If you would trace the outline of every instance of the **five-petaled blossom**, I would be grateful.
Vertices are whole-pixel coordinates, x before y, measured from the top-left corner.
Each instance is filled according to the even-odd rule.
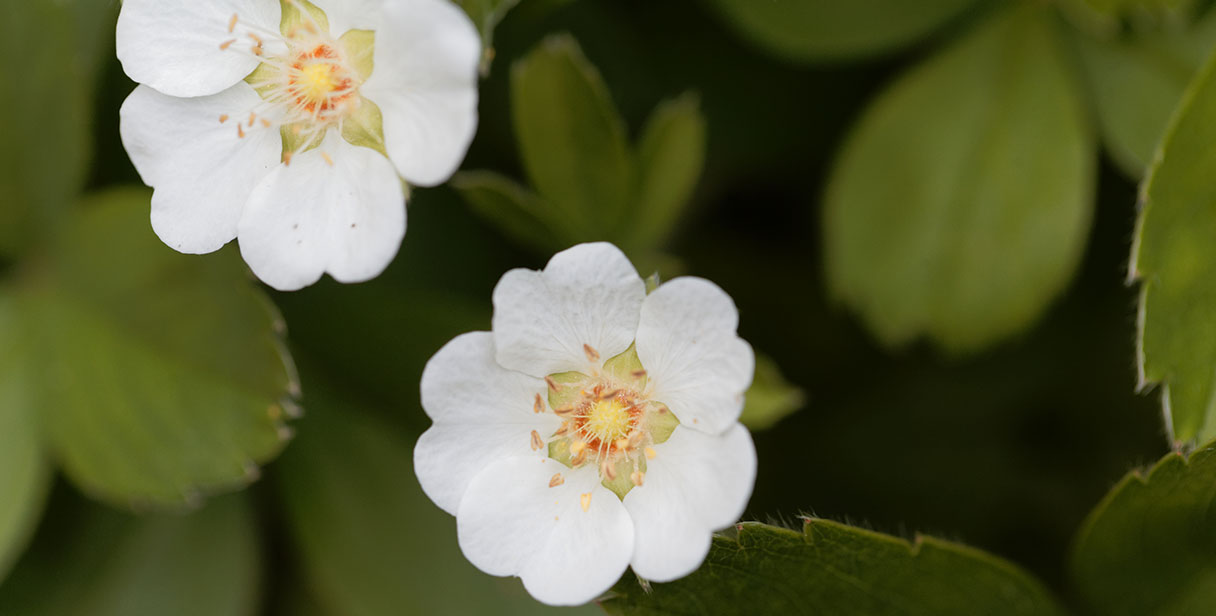
[[[543,271],[516,269],[505,274],[494,291],[492,332],[472,332],[454,338],[429,361],[421,380],[422,406],[435,424],[421,436],[415,450],[415,469],[424,491],[438,506],[457,517],[459,546],[469,560],[485,572],[500,576],[517,575],[535,598],[550,604],[582,604],[605,592],[630,565],[643,580],[670,581],[696,570],[708,552],[713,531],[737,521],[750,497],[756,470],[756,454],[748,431],[738,421],[755,366],[752,348],[735,334],[739,315],[730,297],[712,282],[690,277],[673,279],[650,293],[627,258],[611,244],[579,244],[554,256]]]
[[[152,187],[151,226],[166,244],[184,253],[209,253],[238,237],[241,253],[257,277],[280,290],[293,290],[314,283],[325,271],[343,283],[367,280],[381,273],[394,257],[406,230],[404,181],[426,187],[445,181],[460,164],[477,126],[477,68],[481,52],[479,34],[465,13],[448,0],[125,0],[118,19],[116,50],[126,74],[140,84],[121,107],[122,142],[145,183]]]

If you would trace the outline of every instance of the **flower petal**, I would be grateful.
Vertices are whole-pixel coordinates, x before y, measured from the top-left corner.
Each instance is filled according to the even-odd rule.
[[[641,578],[659,582],[666,582],[685,576],[699,567],[709,550],[712,532],[736,522],[743,512],[751,495],[756,473],[756,454],[749,432],[738,423],[720,435],[710,435],[679,425],[668,440],[655,446],[657,456],[648,461],[644,485],[630,491],[623,502],[635,525],[636,541],[631,566]]]
[[[640,361],[648,373],[654,388],[651,398],[668,405],[684,426],[718,434],[738,419],[743,407],[743,395],[751,383],[754,371],[754,354],[750,346],[736,335],[738,312],[731,298],[715,284],[701,278],[683,277],[665,283],[647,297],[641,309],[636,348]]]
[[[242,128],[244,138],[238,138],[237,117],[261,101],[253,88],[242,82],[215,95],[196,98],[179,98],[168,96],[146,86],[138,86],[120,108],[120,133],[124,146],[144,182],[155,189],[151,202],[151,224],[158,236],[169,246],[183,253],[199,254],[215,251],[236,237],[238,223],[247,200],[254,187],[278,164],[281,150],[281,138],[278,130],[267,130],[259,126]],[[221,124],[219,117],[233,113],[234,119]]]
[[[495,363],[492,336],[489,332],[472,332],[457,337],[444,346],[428,363],[423,373],[421,387],[423,408],[436,423],[419,438],[414,454],[415,471],[425,492],[438,506],[452,514],[456,513],[460,500],[472,478],[493,460],[515,456],[547,456],[547,448],[532,450],[531,433],[534,429],[543,438],[549,437],[560,426],[560,420],[552,413],[536,414],[533,409],[535,397],[547,387],[542,380],[505,369]]]
[[[530,595],[550,605],[578,605],[590,601],[609,589],[625,571],[633,550],[633,525],[619,498],[599,484],[599,476],[588,466],[574,471],[548,458],[517,457],[495,461],[474,478],[461,502],[457,516],[459,544],[466,557],[481,570],[497,576],[519,575]],[[565,482],[550,488],[550,478],[561,471]],[[583,498],[588,498],[586,510],[582,507]]]
[[[329,32],[336,39],[350,29],[373,30],[378,28],[382,18],[381,11],[385,0],[311,0],[313,4],[324,12],[329,23]]]
[[[481,52],[478,32],[465,13],[449,0],[399,0],[385,4],[375,39],[375,67],[371,76],[361,88],[361,93],[381,108],[387,153],[402,176],[413,185],[430,186],[442,183],[458,168],[473,137],[477,124],[477,78]]]
[[[380,154],[368,148],[354,146],[341,139],[335,130],[330,130],[319,147],[295,156],[289,165],[279,165],[254,188],[238,227],[241,252],[249,266],[260,279],[279,290],[295,290],[313,283],[327,270],[339,282],[359,282],[373,278],[383,271],[395,256],[405,232],[406,223],[403,188],[392,165]]]
[[[280,2],[272,0],[127,0],[122,3],[116,30],[116,52],[126,74],[134,80],[171,96],[189,97],[215,94],[230,87],[251,73],[260,60],[247,50],[252,44],[247,27],[278,32],[281,15]],[[238,16],[237,28],[229,33],[229,25],[233,15]],[[220,46],[231,39],[236,41],[224,50]]]
[[[505,367],[536,376],[576,370],[587,373],[592,364],[586,356],[583,345],[588,345],[606,359],[625,351],[634,340],[646,286],[628,259],[618,248],[608,243],[580,244],[555,255],[541,272],[523,269],[508,271],[493,291],[493,330],[498,362]]]

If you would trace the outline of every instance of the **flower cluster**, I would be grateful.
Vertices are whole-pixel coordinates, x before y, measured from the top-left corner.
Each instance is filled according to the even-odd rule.
[[[151,216],[153,229],[166,244],[184,253],[211,253],[239,236],[240,252],[258,277],[277,289],[292,290],[312,284],[325,272],[346,283],[376,277],[395,256],[406,229],[404,181],[425,187],[445,181],[458,167],[477,127],[477,68],[481,53],[479,34],[464,12],[446,0],[128,0],[122,4],[116,36],[117,54],[127,75],[140,84],[121,107],[120,128],[123,143],[144,182],[154,188]]]
[[[737,521],[751,494],[757,459],[749,433],[737,420],[754,371],[754,352],[736,333],[738,313],[731,299],[716,285],[699,278],[676,278],[647,294],[645,284],[624,255],[610,244],[583,244],[555,255],[543,271],[508,271],[494,291],[493,331],[468,333],[449,341],[428,363],[421,382],[422,405],[434,423],[415,446],[415,468],[424,491],[443,509],[457,516],[459,545],[472,564],[493,575],[518,575],[532,596],[549,604],[582,604],[606,591],[630,565],[641,578],[667,582],[697,569],[709,550],[712,531]]]

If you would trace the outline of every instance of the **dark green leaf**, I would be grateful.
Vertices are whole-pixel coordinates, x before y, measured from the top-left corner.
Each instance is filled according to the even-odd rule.
[[[557,209],[554,215],[568,218],[583,240],[605,238],[620,224],[634,193],[635,174],[634,163],[623,122],[598,71],[584,56],[576,41],[568,35],[557,35],[547,39],[512,68],[511,89],[514,124],[525,169],[538,193]]]
[[[276,456],[285,443],[284,415],[296,386],[292,366],[279,337],[282,323],[233,250],[209,257],[182,255],[161,244],[149,227],[147,190],[119,190],[95,198],[68,224],[50,248],[50,262],[27,280],[22,301],[36,375],[35,405],[45,421],[49,444],[66,473],[86,491],[110,502],[175,506],[196,500],[200,493],[241,487],[257,477],[258,465]]]
[[[796,61],[812,61],[838,59],[872,55],[893,50],[919,40],[958,16],[977,0],[923,0],[915,2],[900,0],[707,0],[722,13],[725,21],[755,43],[775,53]]]
[[[20,337],[20,327],[13,303],[4,290],[0,290],[0,351],[0,580],[4,579],[12,563],[24,548],[41,513],[51,477],[50,469],[45,459],[39,431],[29,395],[27,366]]]
[[[113,3],[109,0],[29,1],[7,2],[0,24],[0,54],[9,59],[8,75],[0,81],[0,132],[5,142],[0,154],[0,253],[15,254],[44,232],[75,199],[85,180],[91,142],[92,93],[98,58],[105,57],[104,44],[114,33]]]
[[[639,183],[633,218],[625,235],[633,240],[635,246],[644,249],[652,249],[666,239],[692,195],[703,168],[706,148],[706,123],[696,96],[687,94],[677,99],[662,103],[652,114],[641,135],[638,147],[638,163]]]
[[[42,533],[29,557],[21,562],[7,583],[0,587],[0,614],[28,616],[254,616],[257,612],[261,570],[256,524],[251,507],[240,495],[215,499],[203,509],[188,516],[135,517],[117,514],[96,506],[82,505],[73,523],[52,533]]]
[[[1129,177],[1140,178],[1145,171],[1186,86],[1199,68],[1216,38],[1216,10],[1202,21],[1183,31],[1169,28],[1138,36],[1126,41],[1109,41],[1077,36],[1104,140],[1114,159]]]
[[[1146,473],[1130,472],[1089,516],[1078,536],[1071,564],[1076,587],[1097,613],[1112,616],[1174,616],[1211,614],[1216,601],[1216,489],[1216,448],[1210,443],[1188,459],[1179,453],[1168,454]]]
[[[757,354],[754,380],[745,397],[745,405],[740,421],[753,431],[767,429],[805,404],[805,396],[803,391],[787,382],[775,361],[766,355]]]
[[[610,613],[643,616],[691,615],[750,616],[754,614],[860,616],[941,616],[1008,615],[1047,616],[1064,613],[1056,601],[1041,584],[1011,564],[975,549],[920,535],[913,542],[820,519],[808,519],[802,532],[754,523],[740,524],[733,536],[716,536],[706,563],[689,577],[666,584],[654,584],[652,593],[645,592],[630,574],[614,588],[618,596],[603,603]]]
[[[1071,279],[1083,250],[1091,217],[1095,158],[1085,110],[1047,8],[1033,4],[1018,4],[911,71],[880,96],[862,118],[841,153],[826,193],[825,222],[827,267],[832,294],[859,312],[871,329],[887,345],[898,346],[924,335],[954,353],[974,350],[1021,331],[1037,319]]]
[[[472,171],[458,173],[450,183],[471,206],[473,210],[517,241],[542,253],[552,253],[572,243],[562,238],[570,238],[572,233],[566,230],[555,230],[546,214],[552,208],[537,196],[511,179],[492,172],[482,171]],[[561,222],[561,218],[551,221],[555,224]]]
[[[412,470],[412,444],[358,409],[335,404],[330,397],[310,397],[308,415],[300,423],[300,436],[277,466],[276,481],[285,506],[288,525],[315,595],[332,613],[350,616],[376,616],[399,613],[408,606],[410,614],[527,614],[556,613],[531,600],[517,580],[493,578],[478,571],[464,559],[457,546],[455,520],[425,497]]]
[[[1139,349],[1140,387],[1160,382],[1162,401],[1171,436],[1178,441],[1208,440],[1216,435],[1216,405],[1212,404],[1216,383],[1216,318],[1216,277],[1216,182],[1212,181],[1212,170],[1216,168],[1216,150],[1211,146],[1216,138],[1216,56],[1212,57],[1191,85],[1168,130],[1142,193],[1144,197],[1133,248],[1130,276],[1142,282],[1139,320]]]

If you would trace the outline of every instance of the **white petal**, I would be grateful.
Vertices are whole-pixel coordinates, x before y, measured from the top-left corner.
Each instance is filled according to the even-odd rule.
[[[280,3],[276,0],[127,0],[122,3],[116,31],[116,52],[126,74],[134,80],[168,95],[186,97],[214,94],[230,87],[251,73],[259,63],[258,58],[248,51],[252,43],[247,36],[247,26],[278,32],[281,16]],[[233,14],[238,16],[238,25],[234,32],[227,31]],[[236,39],[228,49],[221,49],[221,43]]]
[[[478,568],[493,575],[518,575],[533,598],[552,605],[579,605],[595,599],[618,580],[628,565],[633,549],[633,525],[620,500],[611,492],[601,486],[596,472],[588,466],[574,471],[548,458],[508,458],[493,463],[474,478],[461,502],[457,516],[459,544],[466,557]],[[549,488],[550,477],[557,472],[563,473],[564,484]],[[583,510],[581,499],[584,494],[590,494],[587,511]]]
[[[261,100],[251,86],[242,82],[216,95],[196,98],[179,98],[168,96],[146,86],[138,86],[120,108],[120,132],[124,146],[144,182],[155,189],[151,203],[151,225],[162,241],[178,251],[195,254],[213,252],[236,237],[237,225],[246,202],[255,185],[279,163],[282,137],[277,129],[264,129],[260,124],[243,128],[246,137],[239,138],[237,124],[242,122],[247,112]],[[232,115],[224,124],[218,120],[223,115]]]
[[[373,74],[361,88],[361,93],[381,108],[387,152],[402,176],[413,185],[430,186],[442,183],[459,167],[477,127],[477,78],[481,52],[478,32],[466,14],[449,0],[397,0],[385,4],[375,41]]]
[[[531,433],[534,429],[545,440],[561,425],[553,413],[536,414],[533,409],[535,396],[544,392],[546,386],[543,380],[506,370],[494,362],[492,336],[487,332],[472,332],[457,337],[444,346],[428,363],[423,373],[421,387],[423,408],[436,423],[419,438],[414,454],[415,471],[425,492],[442,509],[455,515],[461,498],[473,477],[492,461],[511,456],[547,456],[547,446],[537,450],[531,449]]]
[[[541,272],[523,269],[512,270],[503,276],[493,292],[494,315],[492,323],[498,362],[505,367],[538,376],[574,370],[586,372],[591,368],[582,345],[591,346],[605,360],[626,350],[633,341],[645,292],[645,284],[625,255],[613,245],[606,243],[580,244],[555,255]]]
[[[238,231],[241,253],[255,274],[266,283],[280,290],[295,290],[313,283],[326,271],[340,282],[360,282],[377,276],[393,259],[404,235],[406,224],[403,189],[392,165],[380,154],[368,148],[354,146],[341,139],[335,130],[331,130],[318,148],[296,155],[289,165],[279,165],[255,187],[240,222]]]
[[[347,31],[352,29],[371,30],[376,30],[382,18],[381,11],[385,0],[312,0],[313,4],[325,13],[329,23],[329,32],[334,38],[338,38]]]
[[[637,350],[640,361],[649,374],[653,388],[652,398],[668,405],[683,425],[711,433],[722,432],[738,419],[743,407],[743,395],[751,383],[754,371],[754,354],[750,346],[736,335],[738,312],[731,298],[713,283],[699,278],[683,277],[665,283],[647,297],[642,307],[637,336]]]
[[[712,532],[736,522],[743,513],[752,492],[756,471],[756,453],[749,433],[743,426],[736,424],[722,435],[710,435],[678,426],[668,441],[655,446],[656,457],[648,461],[644,485],[631,490],[623,501],[635,524],[636,542],[631,566],[641,578],[659,582],[669,581],[685,576],[700,566],[709,550]]]

